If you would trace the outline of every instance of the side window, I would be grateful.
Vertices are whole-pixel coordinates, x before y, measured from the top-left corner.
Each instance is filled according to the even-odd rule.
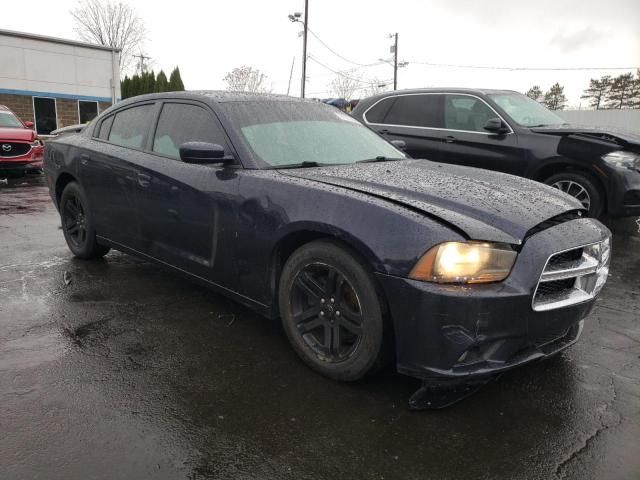
[[[106,140],[108,137],[111,127],[113,123],[114,118],[113,114],[102,121],[98,134],[96,135],[98,138]]]
[[[395,101],[397,97],[389,97],[380,101],[367,111],[365,115],[366,117],[366,121],[370,123],[384,123],[384,120],[391,107]]]
[[[395,102],[391,107],[385,118],[383,123],[389,124],[435,128],[443,128],[444,124],[443,119],[443,95],[437,94],[420,94],[416,95],[404,95],[397,97]]]
[[[116,113],[108,137],[108,141],[121,146],[140,149],[144,144],[145,135],[148,130],[152,115],[153,104],[147,104],[126,109]]]
[[[179,147],[184,143],[192,141],[215,143],[227,148],[225,138],[210,112],[203,108],[192,104],[170,103],[165,103],[162,108],[155,134],[152,151],[175,158],[179,158]]]
[[[445,111],[445,128],[456,130],[482,132],[486,133],[484,126],[488,119],[497,117],[496,113],[487,105],[483,101],[476,97],[464,95],[446,94],[444,113]]]

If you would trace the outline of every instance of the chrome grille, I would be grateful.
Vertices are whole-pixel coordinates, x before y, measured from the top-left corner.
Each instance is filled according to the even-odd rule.
[[[595,298],[605,284],[608,275],[610,258],[610,237],[600,242],[578,247],[555,253],[548,258],[540,278],[533,297],[532,308],[536,311],[545,311],[581,303]]]

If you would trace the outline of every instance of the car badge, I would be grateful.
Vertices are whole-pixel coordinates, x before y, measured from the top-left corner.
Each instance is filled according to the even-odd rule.
[[[8,144],[2,144],[2,150],[6,152],[10,152],[12,149],[12,145]]]

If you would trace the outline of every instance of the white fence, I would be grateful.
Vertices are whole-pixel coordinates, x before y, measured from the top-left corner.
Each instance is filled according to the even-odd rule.
[[[617,110],[572,110],[556,111],[557,114],[570,123],[581,125],[600,127],[610,127],[622,129],[636,134],[640,134],[640,110],[623,109]]]

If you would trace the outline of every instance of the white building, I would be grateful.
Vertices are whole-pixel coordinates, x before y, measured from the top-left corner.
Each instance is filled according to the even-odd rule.
[[[8,107],[25,121],[34,121],[39,134],[47,134],[57,128],[89,121],[120,98],[119,63],[119,51],[108,47],[93,45],[74,41],[19,32],[0,30],[0,104]]]

